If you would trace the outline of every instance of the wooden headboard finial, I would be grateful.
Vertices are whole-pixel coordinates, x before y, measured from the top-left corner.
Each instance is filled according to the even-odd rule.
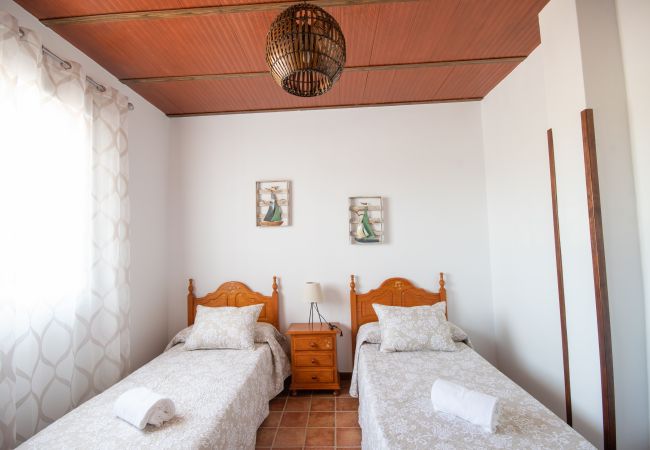
[[[269,314],[270,321],[278,330],[280,329],[278,308],[279,300],[278,287],[277,280],[277,276],[273,275],[273,280],[272,289],[273,289],[271,297],[272,302],[271,307],[267,314]]]
[[[446,290],[445,286],[444,273],[440,272],[439,286],[440,286],[439,292],[441,300],[446,301]]]
[[[188,285],[187,306],[188,324],[192,324],[194,320],[195,308],[195,303],[194,286],[193,279],[190,277]]]
[[[351,323],[352,339],[352,343],[353,355],[356,347],[356,340],[357,332],[359,327],[357,323],[357,310],[356,305],[357,295],[355,289],[356,285],[355,284],[354,273],[350,277],[350,299]]]

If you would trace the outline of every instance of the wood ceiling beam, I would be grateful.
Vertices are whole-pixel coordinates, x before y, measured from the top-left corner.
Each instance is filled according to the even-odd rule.
[[[358,66],[348,67],[344,68],[344,72],[367,72],[393,70],[417,69],[471,65],[511,63],[521,63],[527,56],[515,56],[513,57],[506,57],[443,61],[378,65]],[[211,80],[219,80],[237,78],[250,78],[270,76],[268,71],[261,72],[223,73],[180,76],[149,77],[141,78],[124,78],[119,81],[128,84],[137,84],[194,81]]]
[[[257,113],[280,112],[331,109],[341,109],[365,107],[399,106],[410,105],[434,104],[443,103],[470,102],[477,101],[481,101],[484,97],[468,97],[470,98],[448,99],[398,102],[387,102],[363,104],[365,103],[321,106],[299,107],[278,108],[247,110],[223,111],[207,112],[193,113],[165,114],[169,117],[188,117],[218,115],[245,114]]]
[[[231,5],[185,8],[155,10],[87,15],[55,18],[42,19],[41,23],[47,26],[72,24],[110,22],[138,20],[142,21],[149,20],[171,19],[175,18],[240,13],[262,12],[266,11],[281,10],[297,2],[293,0],[286,0],[269,3],[255,3]],[[330,7],[347,6],[368,5],[388,3],[406,3],[420,0],[314,0],[309,3],[325,8]]]

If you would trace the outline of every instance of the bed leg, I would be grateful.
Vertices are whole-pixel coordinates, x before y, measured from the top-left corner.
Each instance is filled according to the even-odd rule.
[[[333,396],[338,396],[339,394],[339,390],[333,390]]]
[[[297,390],[291,390],[290,392],[291,396],[297,396]]]

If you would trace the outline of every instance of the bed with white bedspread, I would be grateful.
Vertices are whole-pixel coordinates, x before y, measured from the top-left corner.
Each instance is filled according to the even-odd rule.
[[[235,350],[227,349],[186,351],[183,344],[190,328],[185,329],[174,338],[165,352],[118,383],[70,412],[24,443],[21,449],[193,449],[251,449],[255,447],[256,431],[268,414],[268,401],[283,390],[285,378],[290,374],[287,339],[274,327],[277,323],[277,290],[274,282],[274,296],[265,297],[251,291],[241,283],[226,283],[213,293],[201,299],[194,298],[192,283],[188,302],[194,313],[198,304],[210,306],[243,306],[263,302],[265,307],[255,327],[255,342],[253,350]],[[143,431],[114,416],[113,406],[118,397],[128,390],[142,385],[174,401],[177,415],[159,428],[148,424]],[[192,324],[194,317],[191,312],[187,320]]]
[[[350,394],[360,399],[359,420],[363,433],[362,444],[364,449],[372,450],[391,449],[485,449],[594,449],[592,445],[538,401],[500,372],[465,343],[457,342],[458,352],[444,352],[428,351],[384,353],[379,351],[379,345],[366,342],[367,330],[362,329],[358,336],[358,355],[354,369]],[[438,378],[451,380],[470,389],[498,397],[500,401],[500,418],[496,433],[490,434],[477,427],[452,416],[434,411],[430,396],[432,384]]]
[[[475,352],[463,331],[452,325],[451,334],[457,351],[406,351],[380,352],[381,331],[371,304],[412,307],[446,301],[444,282],[441,273],[439,293],[433,293],[414,287],[408,280],[397,278],[386,280],[380,287],[365,294],[356,294],[354,277],[351,281],[351,302],[354,363],[350,392],[351,396],[359,398],[359,422],[362,429],[362,447],[367,450],[494,449],[594,449],[590,443],[547,408]],[[496,433],[489,433],[459,418],[434,410],[431,399],[431,387],[437,378],[450,380],[467,388],[499,398],[499,419]]]

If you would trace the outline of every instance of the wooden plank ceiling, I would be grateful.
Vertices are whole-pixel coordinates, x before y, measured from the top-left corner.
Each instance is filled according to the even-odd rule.
[[[272,21],[282,10],[295,2],[258,0],[16,0],[19,4],[170,116],[294,109],[472,100],[480,100],[521,62],[540,42],[537,14],[549,0],[324,0],[311,2],[324,7],[341,25],[347,44],[347,59],[345,72],[331,91],[317,98],[300,98],[289,95],[273,82],[266,65],[264,55],[266,35]]]

